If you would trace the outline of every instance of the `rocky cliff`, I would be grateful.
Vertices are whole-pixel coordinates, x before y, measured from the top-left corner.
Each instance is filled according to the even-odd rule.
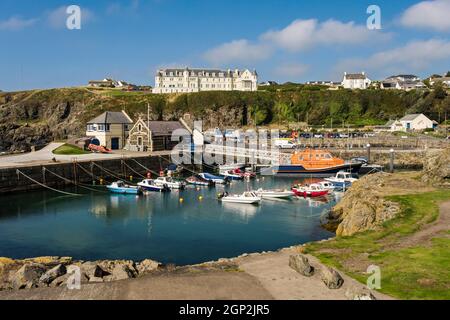
[[[166,95],[158,95],[142,92],[127,92],[81,88],[41,90],[0,94],[0,151],[28,151],[32,145],[46,144],[50,141],[69,138],[83,135],[86,121],[107,110],[112,111],[126,110],[129,115],[135,118],[139,115],[147,115],[147,105],[151,106],[151,120],[176,120],[188,112],[196,119],[203,119],[205,127],[230,127],[288,123],[308,120],[312,124],[330,123],[332,118],[335,124],[344,121],[357,124],[383,124],[387,119],[401,116],[407,112],[422,112],[433,117],[438,106],[450,105],[450,99],[444,91],[444,100],[435,96],[435,92],[398,92],[390,90],[372,90],[356,91],[346,90],[330,91],[322,88],[298,86],[287,90],[281,89],[273,91],[243,92],[204,92],[188,94]]]
[[[376,173],[378,174],[368,175],[355,182],[342,199],[331,211],[327,216],[325,226],[328,229],[335,231],[337,236],[348,236],[355,233],[376,228],[386,221],[396,216],[400,209],[398,204],[384,199],[385,193],[384,188],[387,176],[391,176],[386,173]]]

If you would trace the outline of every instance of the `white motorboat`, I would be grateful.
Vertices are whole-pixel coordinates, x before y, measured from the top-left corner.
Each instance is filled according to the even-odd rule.
[[[155,185],[160,186],[166,186],[170,188],[171,189],[184,189],[186,185],[186,183],[182,181],[177,180],[171,177],[158,177],[158,178],[154,180]]]
[[[260,196],[264,199],[278,199],[289,198],[295,195],[293,191],[289,190],[267,190],[259,189],[254,192],[259,196]]]
[[[258,204],[262,201],[262,197],[251,191],[247,191],[243,193],[238,195],[230,195],[227,193],[220,194],[218,198],[223,202],[237,203],[250,204]]]
[[[154,180],[150,179],[145,179],[143,180],[137,184],[140,187],[145,191],[150,191],[161,192],[170,191],[170,190],[169,186],[165,185],[156,184]]]
[[[354,178],[350,172],[340,171],[338,172],[337,172],[335,177],[325,178],[326,181],[330,182],[337,188],[346,189],[352,185],[352,183],[358,180],[357,178]]]
[[[323,188],[327,190],[332,191],[336,188],[335,187],[332,182],[326,181],[322,181],[317,183],[323,187]]]

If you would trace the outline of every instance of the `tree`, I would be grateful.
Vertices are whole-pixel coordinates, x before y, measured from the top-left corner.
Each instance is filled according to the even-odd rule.
[[[446,77],[450,77],[450,71],[448,71],[445,76]]]

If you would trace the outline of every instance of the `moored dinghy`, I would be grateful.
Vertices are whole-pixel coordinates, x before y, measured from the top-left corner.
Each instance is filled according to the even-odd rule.
[[[154,180],[150,179],[145,179],[138,183],[138,186],[142,188],[144,191],[148,191],[163,192],[170,191],[170,188],[166,185],[159,185],[155,184]]]
[[[264,199],[283,199],[289,198],[295,195],[293,191],[287,190],[267,190],[259,189],[254,192],[259,196],[260,196]]]
[[[126,194],[135,194],[133,195],[141,194],[142,192],[141,188],[138,186],[131,186],[126,184],[122,181],[117,181],[107,186],[108,190],[113,193]]]
[[[248,204],[258,204],[262,201],[262,197],[257,195],[255,192],[247,191],[239,195],[230,195],[226,192],[219,195],[217,198],[223,202],[239,203]]]
[[[335,187],[331,182],[327,181],[322,181],[317,183],[322,186],[322,187],[330,192],[334,190],[335,188]]]
[[[171,177],[158,177],[158,178],[154,180],[154,183],[159,186],[167,186],[171,189],[184,189],[186,185],[186,183],[182,181],[177,180]]]
[[[296,186],[292,187],[292,191],[298,196],[309,197],[317,197],[324,196],[328,194],[328,190],[324,189],[321,185],[317,184],[306,184],[304,185]]]
[[[200,176],[193,175],[193,176],[186,178],[186,182],[189,184],[200,186],[211,186],[214,184],[211,180],[207,180],[203,178]]]
[[[358,180],[357,178],[354,178],[350,172],[340,171],[336,173],[335,177],[325,178],[325,180],[332,183],[336,188],[345,189],[349,188],[352,184],[354,182]]]
[[[198,175],[204,179],[209,180],[217,184],[224,184],[228,183],[228,179],[226,177],[222,176],[218,176],[208,173],[201,173]]]

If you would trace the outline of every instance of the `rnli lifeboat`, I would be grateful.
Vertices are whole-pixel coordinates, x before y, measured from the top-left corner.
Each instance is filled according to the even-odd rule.
[[[297,151],[291,155],[291,164],[281,164],[264,170],[264,174],[268,174],[290,176],[312,176],[316,177],[329,176],[333,176],[340,171],[344,171],[357,174],[363,164],[362,162],[345,162],[342,158],[334,157],[328,150],[312,149],[306,149],[302,151]],[[267,172],[268,169],[272,172]]]

